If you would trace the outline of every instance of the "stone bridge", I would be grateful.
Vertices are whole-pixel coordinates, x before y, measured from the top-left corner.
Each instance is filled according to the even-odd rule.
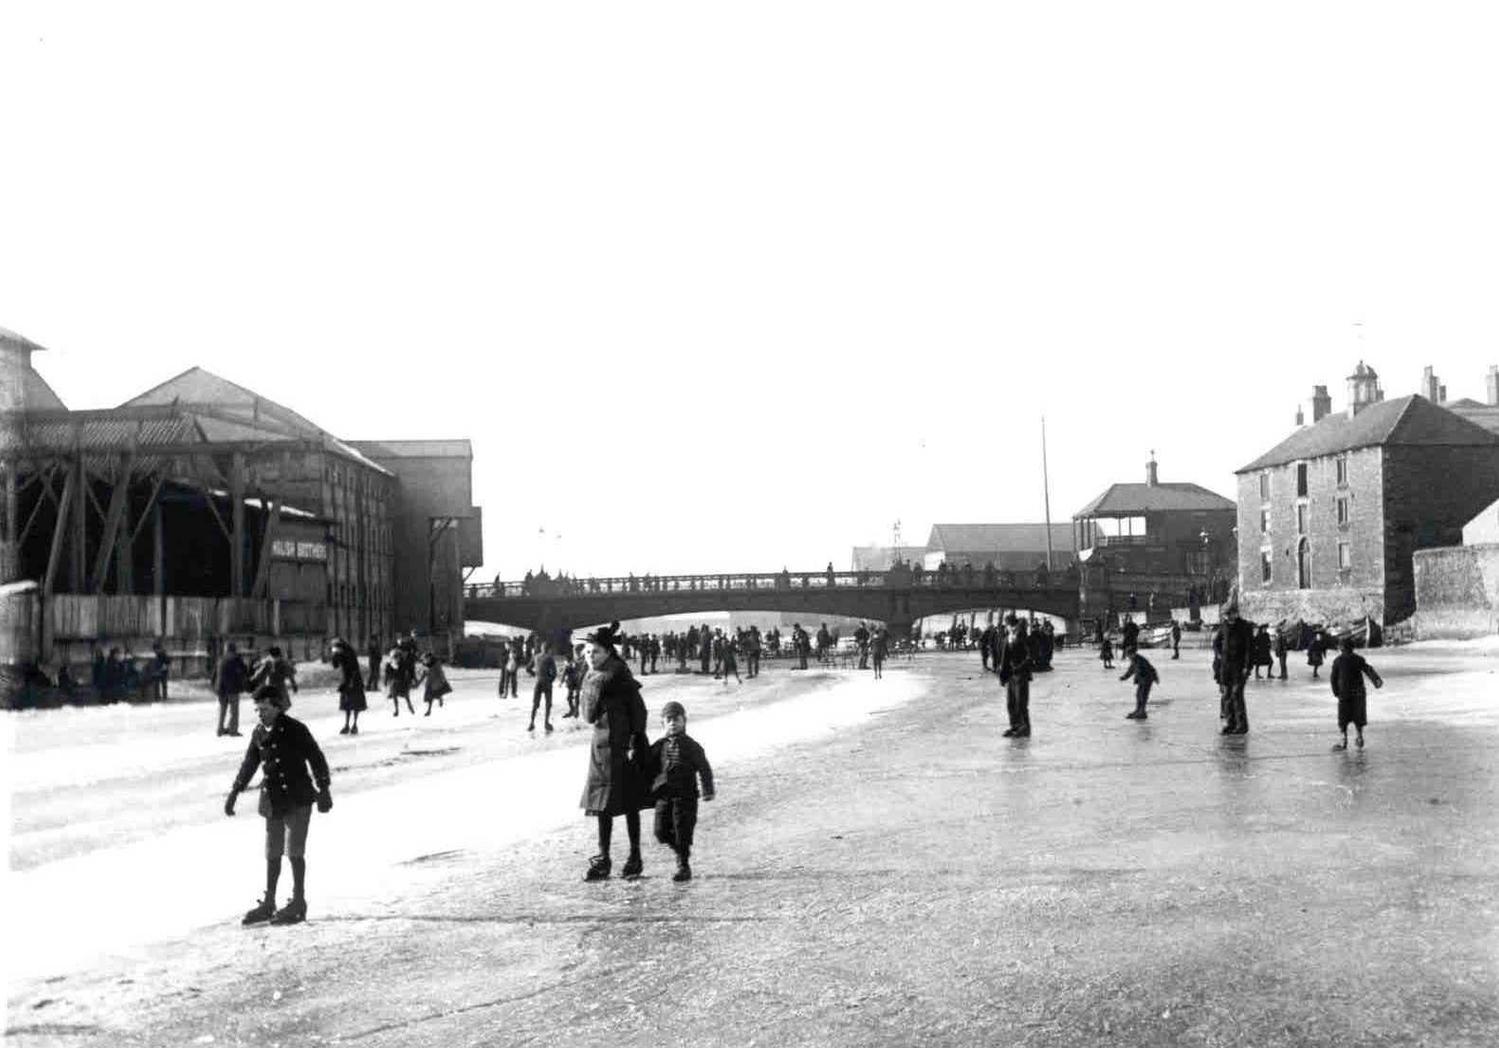
[[[940,614],[987,608],[1041,612],[1075,622],[1079,614],[1079,580],[1073,572],[919,571],[902,567],[883,572],[836,572],[622,577],[618,578],[544,579],[467,586],[464,601],[464,618],[545,632],[575,629],[602,623],[678,614],[747,611],[837,616],[884,622],[897,637],[908,631],[916,620]]]

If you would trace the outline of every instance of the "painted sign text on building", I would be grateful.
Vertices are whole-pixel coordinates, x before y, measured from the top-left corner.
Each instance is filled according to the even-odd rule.
[[[326,543],[321,542],[299,541],[288,539],[274,539],[272,543],[272,557],[280,559],[286,559],[316,561],[327,561]]]

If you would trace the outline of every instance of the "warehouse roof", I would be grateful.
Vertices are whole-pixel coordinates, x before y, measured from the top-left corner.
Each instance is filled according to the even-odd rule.
[[[1244,473],[1361,448],[1379,446],[1499,446],[1499,436],[1464,415],[1440,406],[1417,394],[1370,404],[1350,419],[1345,413],[1329,415],[1313,425],[1299,429],[1269,451],[1235,472]]]
[[[377,458],[473,458],[472,444],[468,439],[446,440],[348,441],[350,445],[365,454]]]
[[[953,552],[1044,552],[1047,548],[1047,525],[1043,523],[1005,523],[1001,524],[934,524],[928,540],[927,549]],[[1051,545],[1054,550],[1071,551],[1075,549],[1075,537],[1070,523],[1055,524],[1051,525]]]

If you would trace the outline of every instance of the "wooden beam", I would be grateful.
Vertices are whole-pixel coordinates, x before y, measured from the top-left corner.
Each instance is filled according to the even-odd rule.
[[[43,583],[43,594],[50,597],[53,591],[65,538],[69,511],[73,500],[75,479],[75,475],[70,473],[66,479],[63,492],[59,502],[58,516],[56,520]]]
[[[73,468],[76,479],[72,517],[73,539],[69,562],[69,590],[73,593],[83,593],[86,587],[87,499],[85,495],[90,485],[80,457],[75,462]]]
[[[127,455],[115,480],[94,569],[92,591],[96,594],[102,593],[110,564],[116,548],[116,537],[129,500],[130,479],[134,466],[136,452],[132,449]]]
[[[272,546],[280,515],[280,502],[272,498],[268,505],[259,561],[251,594],[252,599],[264,599],[268,582]]]
[[[130,540],[132,547],[137,540],[147,521],[152,518],[152,511],[157,502],[157,498],[166,478],[166,471],[158,473],[151,493],[136,525],[130,532]]]
[[[160,500],[153,500],[151,512],[154,527],[153,552],[153,594],[158,597],[165,595],[164,562],[164,527]]]

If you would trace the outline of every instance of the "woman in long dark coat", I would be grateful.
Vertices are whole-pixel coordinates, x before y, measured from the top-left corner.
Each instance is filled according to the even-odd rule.
[[[611,870],[610,849],[614,817],[624,814],[631,852],[621,872],[626,879],[638,877],[643,868],[640,850],[640,809],[651,806],[649,786],[643,767],[651,747],[645,733],[647,715],[639,685],[614,647],[616,625],[590,634],[588,656],[591,668],[581,686],[582,717],[595,726],[587,780],[580,803],[586,814],[597,817],[599,853],[591,859],[585,880],[608,879]]]
[[[338,689],[340,696],[340,710],[345,713],[345,723],[339,734],[357,734],[358,713],[368,709],[363,678],[357,655],[342,639],[335,639],[333,646],[332,663],[341,673]]]

